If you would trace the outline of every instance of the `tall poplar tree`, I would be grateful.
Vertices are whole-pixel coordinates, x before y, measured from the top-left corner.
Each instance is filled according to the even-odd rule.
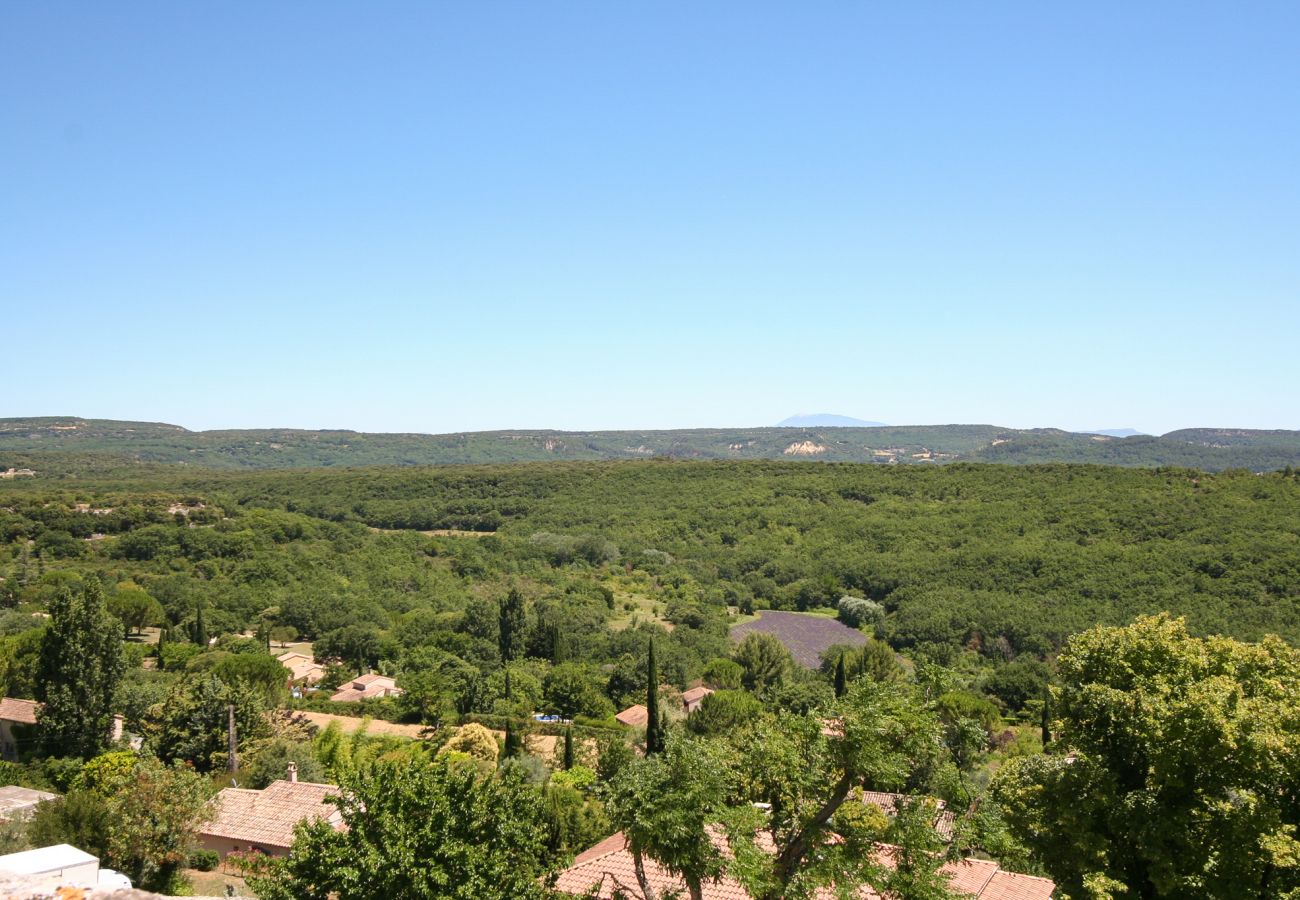
[[[654,640],[650,639],[647,666],[647,697],[646,754],[660,753],[664,748],[664,724],[660,713],[658,693],[659,682]]]
[[[36,683],[37,697],[44,704],[38,713],[39,741],[43,753],[53,756],[91,758],[108,746],[115,694],[126,668],[122,648],[120,620],[109,611],[99,581],[89,579],[83,592],[63,589],[49,604],[50,621],[41,643]]]

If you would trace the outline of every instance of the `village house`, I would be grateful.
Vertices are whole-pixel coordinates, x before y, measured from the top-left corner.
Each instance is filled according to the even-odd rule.
[[[699,686],[683,692],[682,697],[685,712],[688,716],[694,712],[702,703],[705,697],[713,693],[713,689],[703,686]]]
[[[397,687],[393,678],[376,674],[367,674],[355,678],[341,686],[339,690],[329,698],[334,702],[351,702],[393,696],[399,696],[404,693],[401,689]]]
[[[615,717],[618,722],[628,727],[637,728],[644,728],[648,722],[648,711],[645,705],[641,704],[636,704],[617,713]]]
[[[4,697],[0,702],[0,755],[4,760],[17,761],[19,743],[28,736],[23,732],[32,728],[37,722],[36,714],[41,705],[35,701]]]
[[[622,833],[617,833],[577,856],[572,865],[558,876],[556,888],[561,894],[605,900],[626,896],[639,896],[633,856]],[[1048,879],[1003,871],[996,862],[974,859],[945,863],[942,869],[954,891],[973,900],[1049,900],[1056,886]],[[650,885],[660,896],[676,891],[685,894],[685,883],[651,860],[645,859],[645,874]],[[702,893],[704,900],[750,900],[750,896],[740,883],[725,876],[721,881],[704,883]],[[891,866],[894,847],[879,845],[877,861],[882,865]],[[858,893],[859,900],[882,900],[881,895],[865,886]],[[816,900],[830,900],[837,895],[833,890],[823,889],[815,894]]]
[[[705,696],[714,693],[713,689],[703,686],[690,689],[680,694],[681,708],[676,708],[675,699],[678,696],[674,687],[664,684],[661,688],[661,695],[664,701],[661,706],[670,719],[679,719],[684,715],[689,715],[699,708]],[[633,728],[644,728],[648,722],[648,711],[644,704],[635,704],[614,715],[620,724]]]
[[[290,674],[289,680],[291,685],[311,686],[320,681],[325,675],[325,668],[319,664],[311,657],[301,653],[290,651],[277,656],[277,660],[289,670]]]
[[[262,790],[227,788],[218,793],[213,818],[198,829],[199,844],[205,849],[215,851],[223,857],[232,852],[258,852],[273,856],[286,856],[293,842],[295,826],[300,822],[319,819],[328,822],[337,829],[343,828],[338,807],[327,799],[338,794],[339,788],[334,785],[298,781],[296,764],[290,762],[287,780],[277,780]]]

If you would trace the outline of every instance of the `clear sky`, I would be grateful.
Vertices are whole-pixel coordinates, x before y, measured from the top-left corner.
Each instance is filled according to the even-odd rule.
[[[798,412],[834,412],[897,424],[966,422],[1075,428],[1300,427],[1300,2],[756,3],[36,2],[0,3],[0,364],[0,416],[65,415],[166,421],[193,428],[283,426],[442,432],[511,427],[593,428],[764,425]]]

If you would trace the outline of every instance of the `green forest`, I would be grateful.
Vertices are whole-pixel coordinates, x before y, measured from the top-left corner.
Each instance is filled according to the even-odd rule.
[[[934,835],[901,812],[893,822],[800,819],[835,798],[783,782],[797,758],[819,760],[828,784],[906,791],[965,811],[958,842],[926,853],[975,852],[1023,872],[1053,876],[1073,897],[1106,896],[1097,885],[1136,882],[1144,864],[1063,854],[1043,833],[1073,827],[1042,791],[1067,795],[1085,767],[1045,770],[1044,746],[1111,747],[1095,732],[1106,715],[1079,683],[1131,679],[1103,668],[1147,640],[1186,683],[1212,675],[1176,662],[1220,651],[1244,684],[1263,668],[1237,658],[1262,646],[1289,685],[1300,628],[1300,479],[1292,469],[1266,473],[1052,464],[1015,467],[962,463],[936,467],[770,461],[582,461],[527,464],[235,471],[118,463],[71,453],[64,478],[19,477],[0,483],[0,668],[6,696],[44,701],[50,721],[6,770],[9,780],[68,792],[60,806],[37,817],[42,834],[94,843],[156,888],[171,884],[187,855],[125,850],[86,826],[72,800],[107,813],[117,794],[92,787],[104,765],[160,791],[203,793],[167,766],[181,765],[213,787],[227,784],[226,707],[239,710],[241,778],[264,785],[292,759],[307,776],[346,784],[375,808],[447,789],[464,777],[445,750],[514,767],[479,787],[504,810],[528,805],[527,790],[548,790],[547,811],[519,841],[532,848],[531,885],[615,828],[642,835],[650,859],[677,859],[660,838],[682,826],[671,803],[662,822],[640,817],[647,793],[674,784],[700,792],[680,800],[718,813],[698,827],[750,828],[729,818],[739,798],[808,794],[770,833],[792,859],[735,873],[757,897],[795,896],[820,884],[911,877],[927,884],[924,865],[885,876],[846,859],[819,875],[802,862],[809,827],[924,848]],[[818,670],[799,668],[778,641],[756,634],[734,644],[728,630],[771,609],[834,617],[867,635],[864,648],[830,648]],[[275,652],[306,641],[328,668],[327,687],[369,670],[391,674],[404,695],[350,704],[288,694]],[[339,712],[429,727],[423,750],[403,749],[397,739],[308,732],[277,719],[298,710]],[[274,868],[249,877],[269,898],[293,883],[308,897],[326,859],[364,851],[318,830],[301,838],[316,849],[296,871]],[[717,691],[686,721],[628,733],[613,715],[631,704],[680,704],[680,692],[701,683]],[[851,767],[823,723],[855,720],[895,729],[907,750],[861,747]],[[111,707],[142,740],[148,764],[104,761],[103,723]],[[53,690],[84,655],[114,657],[76,703]],[[1133,896],[1196,896],[1193,878]],[[719,874],[720,859],[690,859],[687,879]],[[546,755],[527,742],[544,733],[566,745]],[[472,722],[497,730],[498,743],[465,732]],[[532,720],[535,712],[573,721],[566,729]],[[899,897],[947,896],[917,888],[895,887]],[[114,637],[73,624],[106,620]],[[1086,657],[1082,634],[1109,649]],[[1151,709],[1173,702],[1162,687]],[[1124,843],[1116,824],[1105,840]]]

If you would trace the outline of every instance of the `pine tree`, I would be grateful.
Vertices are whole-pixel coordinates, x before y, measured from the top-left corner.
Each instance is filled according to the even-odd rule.
[[[664,723],[660,714],[658,694],[658,676],[654,641],[651,639],[649,646],[647,668],[647,696],[646,707],[647,713],[646,740],[646,754],[649,755],[661,752],[665,746]]]
[[[499,650],[504,665],[522,656],[524,638],[525,616],[524,600],[517,588],[512,588],[505,599],[501,602],[499,610]]]
[[[570,724],[565,731],[564,737],[563,760],[563,768],[566,772],[574,767],[574,748],[572,731],[572,727]]]
[[[37,698],[44,703],[38,715],[42,752],[50,756],[91,758],[108,745],[116,689],[125,671],[122,648],[120,620],[108,611],[101,585],[95,579],[89,579],[83,592],[63,591],[49,603],[50,621],[41,643],[37,681]]]
[[[838,657],[834,673],[834,691],[836,698],[843,697],[847,690],[847,675],[845,659],[845,654],[841,653]]]

